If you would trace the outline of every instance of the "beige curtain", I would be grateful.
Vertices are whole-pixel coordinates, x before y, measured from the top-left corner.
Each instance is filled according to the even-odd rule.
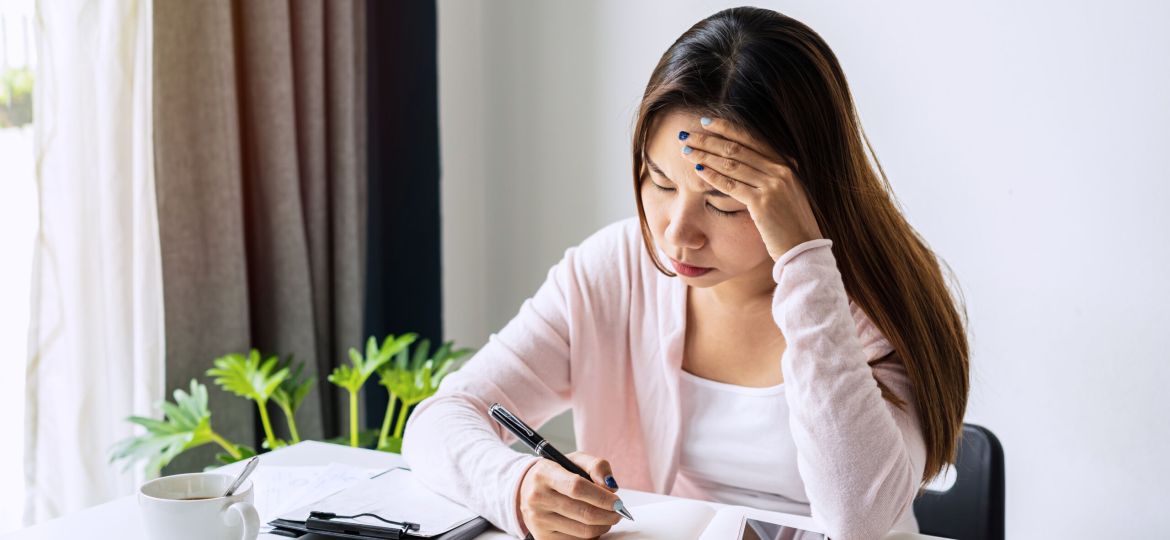
[[[133,492],[142,475],[108,463],[110,446],[136,431],[123,419],[133,414],[146,415],[163,395],[163,303],[152,156],[150,2],[146,0],[53,0],[38,2],[35,114],[36,176],[40,219],[35,240],[31,293],[25,434],[26,524],[38,522]]]
[[[215,356],[254,347],[271,354],[294,354],[319,380],[297,417],[302,439],[337,434],[341,396],[324,378],[349,347],[361,343],[364,271],[366,164],[364,2],[345,0],[156,0],[154,9],[155,153],[166,321],[166,388],[183,387],[192,377],[209,382],[203,374]],[[258,445],[253,404],[212,389],[212,426],[233,441]],[[212,448],[172,463],[171,471],[197,469],[209,463]]]

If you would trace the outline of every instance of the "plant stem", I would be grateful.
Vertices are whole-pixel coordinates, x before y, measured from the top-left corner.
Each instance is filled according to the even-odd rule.
[[[391,391],[389,394],[389,399],[382,427],[380,433],[378,447],[380,448],[385,446],[391,423],[394,404],[396,400],[395,394]]]
[[[349,395],[350,415],[350,443],[351,447],[358,447],[358,413],[357,392],[351,390]]]
[[[242,454],[237,450],[235,445],[231,443],[215,432],[211,430],[210,434],[210,438],[224,449],[233,459],[238,460],[242,459]]]
[[[294,411],[282,404],[280,406],[285,415],[290,432],[291,439],[293,444],[299,443],[300,440],[295,421]]]
[[[408,403],[403,399],[403,404],[399,413],[397,423],[395,429],[395,438],[401,438],[403,434],[408,410],[413,403]]]
[[[268,414],[266,408],[266,402],[257,401],[257,403],[269,448],[270,449],[276,449],[276,439],[272,430]]]

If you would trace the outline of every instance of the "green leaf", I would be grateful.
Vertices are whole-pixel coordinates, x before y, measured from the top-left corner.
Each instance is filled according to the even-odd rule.
[[[409,350],[404,348],[397,353],[394,363],[394,368],[398,370],[405,370],[409,368]]]
[[[454,349],[453,341],[444,342],[432,355],[428,356],[430,351],[430,341],[423,339],[416,344],[413,354],[409,355],[406,350],[399,351],[394,362],[388,364],[379,371],[379,384],[385,387],[396,398],[400,399],[409,406],[419,402],[435,393],[443,378],[459,368],[463,364],[458,360],[472,353],[472,349]]]
[[[215,377],[214,382],[225,390],[263,405],[290,374],[288,367],[275,370],[278,359],[274,356],[262,362],[259,350],[253,349],[248,356],[237,353],[229,354],[214,360],[215,367],[207,371],[207,375]]]
[[[174,404],[167,402],[161,402],[158,407],[163,411],[165,416],[175,420],[178,423],[184,425],[193,425],[198,423],[199,419],[197,415]],[[176,402],[180,399],[176,394]]]
[[[234,447],[241,457],[237,458],[226,452],[217,453],[214,458],[218,464],[225,465],[246,460],[257,455],[257,451],[248,446],[240,444],[235,444]],[[211,465],[205,470],[219,467],[221,465]]]
[[[431,359],[436,362],[441,362],[445,360],[450,351],[452,343],[451,341],[447,341],[442,344],[432,357]]]
[[[386,337],[380,347],[375,338],[371,336],[367,341],[366,348],[366,356],[363,358],[357,349],[352,348],[348,351],[350,359],[350,365],[342,365],[335,368],[328,378],[329,381],[352,392],[358,392],[371,375],[390,362],[393,356],[402,352],[418,336],[414,334],[407,334],[396,338],[392,335]]]
[[[160,433],[178,433],[183,431],[182,427],[176,424],[150,418],[131,416],[127,420],[145,427],[149,431]]]
[[[278,367],[290,369],[290,375],[284,379],[272,394],[272,400],[282,407],[294,412],[299,409],[300,405],[316,383],[315,377],[303,377],[304,364],[300,362],[293,363],[291,355]]]
[[[370,336],[367,341],[366,354],[366,360],[371,360],[377,358],[379,355],[380,350],[377,343],[376,339],[372,336]]]
[[[383,343],[380,356],[384,363],[394,356],[405,350],[412,343],[417,339],[417,334],[413,333],[408,333],[396,338],[392,335],[387,336]]]
[[[446,359],[434,373],[432,376],[432,380],[436,389],[442,380],[457,364],[453,359]]]
[[[177,389],[173,394],[176,403],[162,402],[155,406],[164,412],[164,420],[133,416],[126,419],[146,429],[146,433],[130,437],[116,443],[110,453],[110,462],[122,460],[126,462],[124,470],[134,463],[145,461],[148,474],[157,474],[159,470],[184,451],[213,441],[215,436],[211,428],[210,418],[211,414],[207,407],[207,388],[192,378],[190,385],[190,393]]]
[[[426,359],[429,352],[430,342],[428,339],[423,339],[416,348],[410,364],[410,369],[415,370],[419,368],[424,360]]]

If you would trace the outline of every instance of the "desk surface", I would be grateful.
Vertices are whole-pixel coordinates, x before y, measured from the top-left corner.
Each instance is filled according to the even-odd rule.
[[[136,497],[131,495],[6,535],[5,540],[39,540],[92,539],[147,540],[140,521]],[[304,442],[261,455],[260,463],[275,466],[322,466],[333,462],[368,468],[390,468],[406,465],[400,455],[311,441]],[[631,506],[669,500],[674,497],[651,493],[623,490],[622,497]],[[938,538],[924,535],[896,533],[886,536],[886,540],[919,540]],[[479,537],[479,540],[502,540],[513,538],[494,528]],[[239,471],[242,462],[220,468],[222,472],[231,474]]]

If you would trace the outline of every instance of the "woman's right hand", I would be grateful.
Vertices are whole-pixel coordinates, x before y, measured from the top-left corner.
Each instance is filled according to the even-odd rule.
[[[541,459],[528,469],[521,482],[518,494],[519,502],[518,506],[521,519],[535,540],[586,539],[596,538],[607,532],[621,519],[621,515],[614,511],[614,504],[619,498],[604,484],[592,482],[570,472],[551,460]],[[584,453],[574,452],[566,456],[597,480],[613,475],[608,461]]]

